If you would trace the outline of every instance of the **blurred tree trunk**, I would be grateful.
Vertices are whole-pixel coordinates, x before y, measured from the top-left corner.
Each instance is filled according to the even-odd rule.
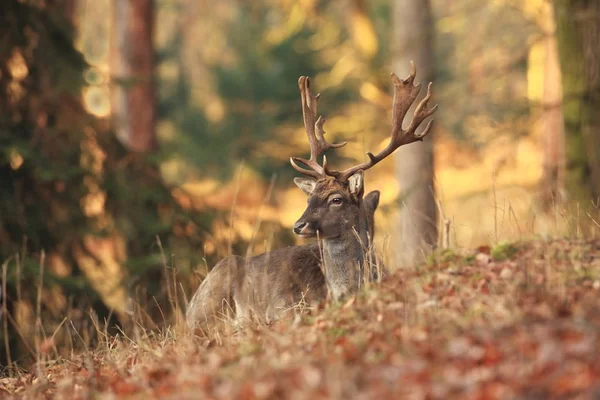
[[[78,0],[64,0],[63,3],[62,7],[64,11],[65,18],[71,23],[73,29],[77,30],[78,24],[78,20],[76,16],[78,3]]]
[[[552,3],[546,2],[543,8],[542,25],[545,35],[543,43],[544,50],[542,96],[541,100],[542,110],[542,129],[543,159],[542,196],[543,204],[546,209],[563,199],[564,190],[565,156],[565,142],[564,123],[562,105],[562,94],[561,75],[556,36],[556,26],[554,16],[554,9]]]
[[[434,163],[432,134],[428,134],[424,141],[402,147],[396,153],[395,158],[397,179],[402,191],[399,220],[399,232],[396,249],[400,264],[407,265],[420,261],[437,244],[437,212],[434,189]],[[433,77],[433,24],[430,0],[395,0],[393,4],[392,19],[393,23],[392,52],[394,72],[403,78],[408,74],[411,59],[415,62],[417,69],[417,81],[422,82],[424,89]],[[416,105],[426,92],[422,88],[422,92],[415,102]],[[407,119],[412,115],[413,106],[409,111]]]
[[[154,148],[155,143],[156,102],[154,88],[154,51],[153,42],[154,20],[154,0],[114,0],[111,69],[114,82],[112,96],[112,111],[118,138],[131,150],[145,152]]]
[[[600,196],[600,112],[600,41],[600,0],[554,0],[560,63],[561,67],[564,98],[563,106],[566,132],[566,150],[567,156],[566,174],[567,188],[571,196],[587,204],[589,200]]]

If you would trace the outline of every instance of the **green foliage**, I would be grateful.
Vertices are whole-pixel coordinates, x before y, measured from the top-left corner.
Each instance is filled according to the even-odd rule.
[[[206,61],[208,81],[213,82],[216,95],[226,111],[222,120],[212,122],[191,92],[201,90],[194,86],[192,66],[184,64],[187,53],[199,54],[207,44],[200,40],[183,40],[183,27],[179,25],[172,30],[170,38],[159,49],[159,64],[167,65],[178,64],[177,78],[160,80],[159,118],[175,123],[176,139],[166,145],[180,156],[193,163],[205,175],[225,180],[230,179],[241,161],[268,180],[276,172],[280,182],[285,182],[295,173],[289,165],[289,156],[269,151],[270,147],[286,146],[293,147],[296,142],[289,129],[301,129],[302,121],[297,79],[301,76],[322,77],[331,71],[338,60],[323,55],[348,45],[348,33],[343,29],[328,42],[317,46],[313,44],[326,24],[335,25],[337,29],[345,27],[327,20],[345,11],[332,6],[320,6],[320,15],[311,23],[305,23],[279,40],[265,40],[270,31],[284,27],[288,22],[288,9],[264,2],[239,2],[233,18],[223,20],[219,25],[219,34],[227,40],[225,47],[233,61]],[[340,115],[345,106],[357,103],[360,82],[356,79],[327,87],[322,113]],[[385,49],[367,66],[375,69],[385,64],[385,71],[389,73]],[[384,16],[387,9],[386,2],[376,2],[372,12]],[[381,39],[387,35],[388,22],[384,18],[377,27]],[[206,23],[205,19],[218,18],[209,12],[193,20],[197,25]],[[340,159],[338,154],[327,155],[333,163]],[[390,85],[385,73],[383,85]],[[322,86],[325,80],[321,78],[316,85]],[[222,162],[230,159],[237,162]]]
[[[20,2],[7,2],[2,13],[0,33],[6,44],[0,50],[0,93],[3,109],[0,125],[0,187],[0,255],[6,258],[9,254],[19,251],[24,236],[32,247],[39,249],[52,247],[61,241],[54,236],[54,232],[62,232],[66,235],[79,235],[86,219],[76,201],[87,192],[82,183],[87,171],[80,164],[81,151],[79,143],[85,123],[83,114],[68,97],[76,85],[82,85],[81,70],[85,64],[80,54],[75,51],[69,41],[64,19],[53,8],[44,12],[36,7]]]
[[[143,284],[149,298],[155,297],[158,303],[166,303],[161,284],[164,271],[156,242],[157,237],[162,238],[167,255],[179,248],[192,262],[198,262],[200,256],[191,257],[194,249],[202,248],[202,236],[188,237],[175,237],[172,227],[193,222],[201,233],[212,224],[210,214],[193,215],[174,201],[169,187],[164,184],[158,171],[158,163],[165,158],[164,154],[151,155],[133,154],[123,148],[114,135],[85,110],[80,99],[84,83],[83,73],[87,65],[82,55],[74,48],[72,27],[59,4],[40,5],[29,2],[7,1],[0,6],[0,110],[0,258],[0,262],[11,259],[7,266],[7,301],[10,314],[15,300],[31,305],[36,303],[40,272],[40,254],[44,249],[46,256],[43,287],[61,295],[70,307],[93,308],[101,321],[112,314],[83,271],[74,250],[79,247],[86,253],[85,236],[106,237],[117,234],[124,239],[128,271],[124,272],[128,286]],[[64,316],[68,310],[44,301],[42,307],[42,321],[50,321],[60,313]],[[13,361],[23,356],[14,325],[8,325]],[[95,212],[86,211],[87,196],[105,194],[105,203]],[[54,270],[57,257],[66,267],[65,271]],[[3,364],[8,357],[2,345],[0,358]],[[21,358],[21,363],[27,363],[27,358]]]
[[[517,254],[519,248],[515,245],[510,243],[501,243],[491,248],[491,254],[492,258],[496,261],[504,261],[513,257]]]
[[[600,163],[597,156],[600,151],[600,141],[599,137],[600,121],[597,110],[600,105],[600,90],[597,79],[597,66],[589,60],[599,57],[598,42],[596,36],[585,33],[595,30],[600,22],[600,17],[593,2],[567,0],[554,2],[557,26],[557,39],[562,75],[562,82],[564,97],[563,103],[566,137],[567,142],[566,147],[566,178],[569,192],[576,198],[587,204],[589,199],[600,196]]]
[[[442,0],[432,0],[433,9],[436,14],[435,51],[436,58],[435,71],[436,101],[444,105],[437,113],[436,119],[448,133],[460,139],[467,139],[461,145],[478,147],[486,144],[472,139],[487,140],[487,135],[481,135],[486,131],[497,136],[497,124],[508,124],[513,135],[525,135],[529,133],[529,124],[519,122],[529,118],[530,106],[526,97],[526,76],[528,47],[523,38],[533,37],[539,29],[519,8],[503,2],[475,2],[466,0],[449,3]]]
[[[327,334],[333,338],[336,339],[344,336],[348,334],[348,330],[346,328],[342,327],[332,327],[328,329]]]
[[[460,258],[460,256],[456,254],[453,249],[448,249],[441,248],[434,250],[431,254],[427,256],[426,261],[426,265],[435,265],[453,262]]]

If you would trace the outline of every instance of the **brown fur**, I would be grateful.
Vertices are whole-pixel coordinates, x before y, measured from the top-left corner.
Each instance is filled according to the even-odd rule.
[[[322,301],[327,298],[328,288],[323,270],[322,254],[323,248],[316,243],[308,245],[287,247],[245,259],[238,256],[230,256],[216,264],[202,283],[192,298],[187,308],[186,319],[188,326],[192,328],[207,328],[235,312],[236,320],[241,324],[245,321],[253,319],[268,322],[275,320],[301,302],[311,305]],[[356,207],[357,213],[361,208],[371,236],[374,230],[374,216],[379,196],[377,191],[360,200],[360,207]],[[330,184],[329,195],[336,193],[341,187]],[[375,273],[372,278],[378,279]]]
[[[311,305],[326,298],[327,293],[324,277],[321,271],[319,247],[315,244],[286,247],[245,259],[238,256],[230,256],[216,264],[202,283],[188,304],[186,319],[189,327],[211,327],[219,320],[229,319],[234,311],[238,321],[253,318],[266,322],[276,320],[282,312],[303,301]]]
[[[295,232],[304,237],[318,237],[322,240],[324,273],[329,291],[333,300],[338,300],[359,290],[364,284],[364,280],[377,280],[376,268],[371,267],[377,263],[372,248],[374,229],[374,211],[378,205],[379,193],[373,192],[363,198],[363,173],[360,171],[344,182],[332,177],[327,177],[316,180],[309,178],[296,178],[295,182],[308,196],[308,207],[294,226]]]

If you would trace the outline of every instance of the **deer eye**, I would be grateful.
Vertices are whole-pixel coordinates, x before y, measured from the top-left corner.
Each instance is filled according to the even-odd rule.
[[[342,204],[343,200],[341,197],[336,197],[331,200],[332,205],[333,204],[338,205]]]

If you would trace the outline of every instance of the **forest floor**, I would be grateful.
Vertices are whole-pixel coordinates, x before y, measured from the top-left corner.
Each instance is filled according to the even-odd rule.
[[[110,338],[96,349],[64,359],[46,359],[30,372],[0,380],[0,396],[12,395],[18,398],[178,398],[233,398],[248,399],[281,398],[466,399],[533,399],[600,398],[600,240],[538,240],[518,244],[479,248],[469,254],[457,255],[450,251],[440,251],[426,263],[412,270],[399,270],[379,285],[367,289],[344,304],[332,305],[321,311],[298,315],[295,319],[243,331],[235,335],[200,338],[168,331],[153,335],[147,332],[136,339]]]

